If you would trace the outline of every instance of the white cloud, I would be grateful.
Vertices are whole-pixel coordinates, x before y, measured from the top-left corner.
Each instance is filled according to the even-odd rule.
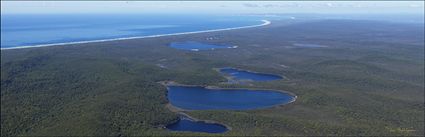
[[[123,1],[1,1],[1,13],[85,13],[228,13],[311,13],[423,13],[424,7],[424,1],[127,1],[129,2]]]

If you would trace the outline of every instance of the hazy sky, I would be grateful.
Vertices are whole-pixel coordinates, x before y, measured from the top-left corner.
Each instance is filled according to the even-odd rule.
[[[307,1],[305,2],[299,1],[231,1],[157,1],[159,2],[151,1],[85,1],[87,2],[80,1],[1,1],[1,14],[44,13],[56,14],[63,13],[228,13],[232,14],[249,13],[417,13],[424,14],[424,1],[365,1],[361,2],[357,1]]]

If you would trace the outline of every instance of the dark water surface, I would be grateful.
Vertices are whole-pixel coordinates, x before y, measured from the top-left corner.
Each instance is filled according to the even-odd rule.
[[[195,121],[187,117],[183,116],[181,116],[179,120],[175,123],[166,126],[167,129],[174,131],[187,131],[196,132],[215,133],[222,133],[227,131],[228,129],[224,126],[219,124],[213,123],[208,123],[200,121]]]
[[[195,86],[168,86],[168,99],[172,105],[183,109],[194,110],[212,110],[216,109],[229,110],[245,110],[261,108],[270,107],[275,105],[288,103],[292,101],[295,97],[289,94],[277,91],[269,90],[259,90],[237,89],[208,89],[203,87]]]
[[[249,72],[249,71],[232,68],[222,68],[221,67],[220,72],[226,74],[226,75],[230,75],[233,79],[238,80],[244,80],[261,81],[266,81],[277,80],[282,79],[282,77],[277,75],[260,73],[254,72]]]

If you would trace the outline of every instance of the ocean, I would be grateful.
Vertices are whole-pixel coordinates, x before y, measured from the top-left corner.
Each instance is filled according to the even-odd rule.
[[[86,41],[109,39],[132,37],[148,36],[155,35],[188,32],[229,28],[246,26],[262,24],[261,18],[256,16],[228,15],[167,15],[121,14],[93,14],[89,15],[85,14],[16,14],[12,15],[1,15],[1,49],[50,44]]]

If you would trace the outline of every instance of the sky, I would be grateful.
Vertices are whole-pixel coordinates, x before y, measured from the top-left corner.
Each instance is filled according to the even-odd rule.
[[[303,1],[220,1],[1,1],[1,14],[41,14],[84,13],[93,13],[95,14],[104,13],[108,14],[113,13],[131,13],[135,14],[144,13],[178,13],[233,14],[272,13],[329,13],[337,14],[348,13],[376,14],[385,13],[393,14],[396,13],[409,13],[424,14],[424,1]]]

